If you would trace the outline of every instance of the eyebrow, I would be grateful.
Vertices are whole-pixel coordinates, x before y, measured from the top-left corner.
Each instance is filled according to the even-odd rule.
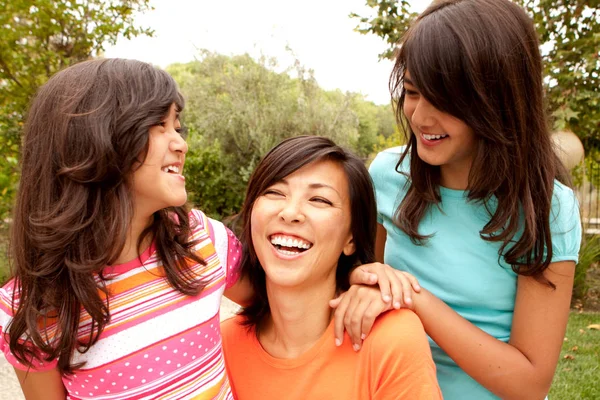
[[[313,189],[326,188],[330,189],[336,192],[341,197],[340,193],[333,187],[329,185],[322,183],[311,183],[310,185],[309,183],[309,188]],[[290,185],[289,184],[286,179],[281,179],[281,181],[280,182],[286,185]]]
[[[402,80],[404,80],[404,83],[408,83],[410,85],[415,86],[411,79],[410,78],[406,78],[406,77]]]

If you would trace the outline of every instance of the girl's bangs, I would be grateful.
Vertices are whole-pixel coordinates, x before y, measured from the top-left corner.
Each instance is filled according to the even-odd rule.
[[[460,119],[464,119],[464,109],[472,103],[468,100],[472,91],[467,76],[468,67],[464,55],[465,51],[454,29],[447,19],[435,13],[420,20],[411,30],[399,51],[399,56],[404,66],[404,73],[409,72],[411,81],[419,91],[436,109],[454,116]]]

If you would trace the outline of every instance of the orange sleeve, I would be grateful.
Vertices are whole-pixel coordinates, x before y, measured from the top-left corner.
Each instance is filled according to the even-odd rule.
[[[436,400],[443,398],[437,382],[435,365],[432,359],[429,343],[420,319],[412,311],[406,310],[390,311],[376,322],[377,327],[368,338],[371,347],[370,360],[371,391],[373,400],[414,399]]]
[[[226,370],[233,396],[237,399],[238,397],[235,390],[234,381],[231,379],[232,373],[230,366],[236,362],[234,358],[236,355],[234,342],[236,342],[235,338],[236,334],[239,330],[237,323],[236,317],[232,317],[222,322],[220,327],[221,331],[222,344]]]

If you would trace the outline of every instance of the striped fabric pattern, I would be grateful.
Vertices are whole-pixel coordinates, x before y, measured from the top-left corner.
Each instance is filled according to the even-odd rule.
[[[194,210],[190,215],[197,223],[192,234],[194,240],[199,240],[195,250],[207,262],[206,266],[195,264],[190,267],[208,284],[199,296],[185,296],[169,286],[153,245],[139,258],[129,263],[105,268],[106,284],[110,294],[109,300],[111,319],[97,343],[85,354],[75,352],[72,363],[86,362],[74,375],[62,377],[70,399],[232,399],[229,381],[226,374],[222,352],[219,319],[219,308],[223,291],[238,280],[241,249],[238,239],[221,223],[207,218],[202,212]],[[12,313],[11,300],[14,289],[14,280],[0,290],[0,334],[10,321]],[[3,333],[0,337],[0,349],[15,368],[25,369],[11,353]],[[91,318],[82,310],[79,334],[81,338],[88,337],[91,327]],[[55,367],[56,362],[35,364],[37,370],[47,370]],[[55,333],[55,325],[48,328],[49,338]]]

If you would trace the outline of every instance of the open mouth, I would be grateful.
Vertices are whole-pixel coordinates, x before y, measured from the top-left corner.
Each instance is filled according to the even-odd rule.
[[[441,140],[448,137],[448,135],[447,134],[437,135],[426,134],[422,133],[422,137],[427,140],[430,141],[436,141]]]
[[[180,167],[176,165],[169,165],[162,168],[163,173],[164,172],[174,174],[180,174]]]
[[[271,244],[275,247],[277,251],[285,255],[296,255],[304,252],[308,250],[312,247],[312,243],[300,238],[281,235],[274,235],[270,237]]]

